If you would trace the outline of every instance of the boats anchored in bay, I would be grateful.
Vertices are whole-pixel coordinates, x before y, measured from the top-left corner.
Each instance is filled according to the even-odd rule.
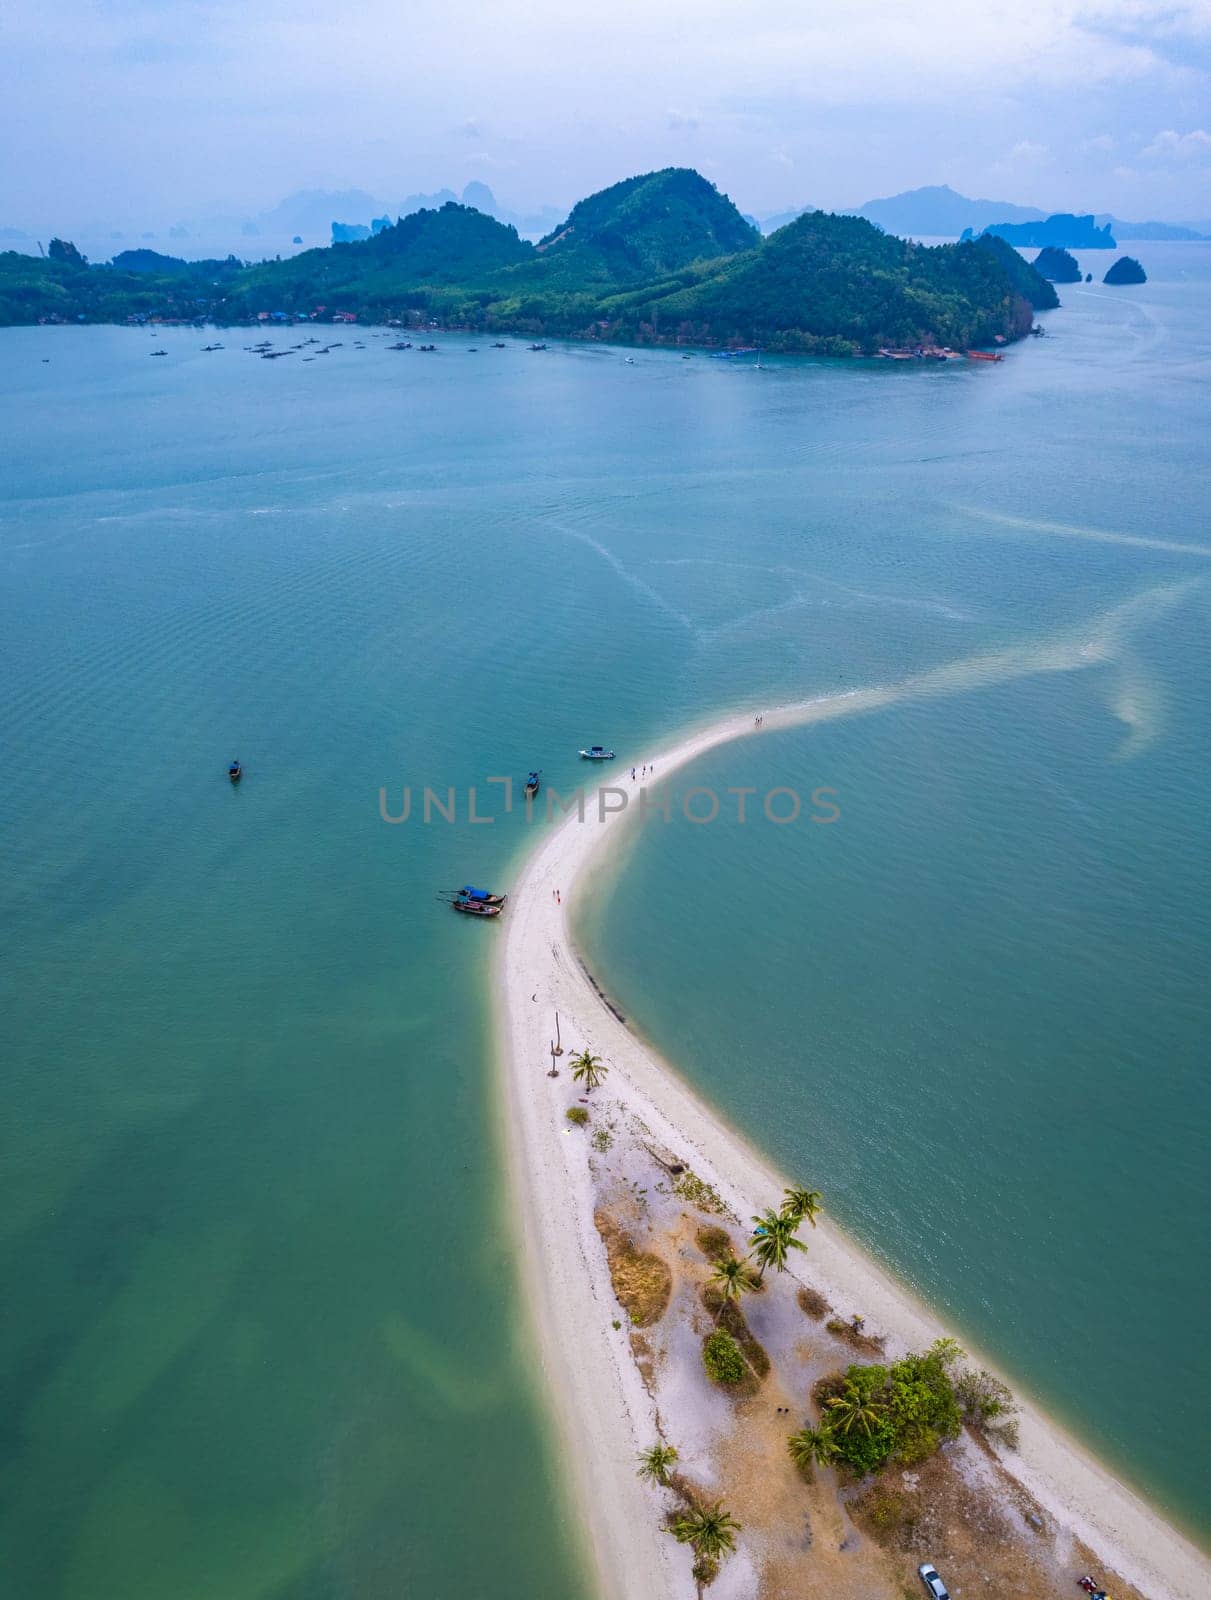
[[[494,917],[499,916],[507,899],[507,894],[500,894],[468,885],[457,891],[450,893],[447,902],[455,911],[467,915],[482,917]]]

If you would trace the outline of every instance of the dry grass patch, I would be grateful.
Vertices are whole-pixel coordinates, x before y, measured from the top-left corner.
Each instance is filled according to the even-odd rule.
[[[631,1236],[604,1210],[595,1212],[594,1221],[605,1246],[611,1279],[615,1294],[635,1327],[646,1327],[658,1321],[667,1309],[672,1291],[672,1274],[664,1260],[655,1254],[639,1250]]]
[[[734,1254],[734,1245],[728,1232],[723,1228],[713,1225],[701,1225],[696,1232],[696,1242],[698,1247],[707,1258],[713,1261],[726,1260]]]
[[[801,1310],[808,1316],[817,1321],[823,1320],[832,1310],[831,1305],[823,1295],[809,1287],[805,1286],[800,1288],[797,1295],[797,1302]]]
[[[825,1325],[828,1331],[852,1350],[871,1357],[880,1357],[884,1354],[885,1340],[884,1336],[869,1335],[852,1324],[835,1317],[829,1319]]]

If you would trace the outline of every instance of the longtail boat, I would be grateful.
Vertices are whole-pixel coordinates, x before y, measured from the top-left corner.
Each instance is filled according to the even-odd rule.
[[[531,771],[526,781],[524,788],[524,794],[527,799],[532,799],[534,795],[538,792],[540,785],[541,771]]]
[[[449,902],[453,909],[464,914],[481,917],[498,917],[501,913],[501,906],[497,904],[486,904],[481,902],[466,900],[456,897]]]

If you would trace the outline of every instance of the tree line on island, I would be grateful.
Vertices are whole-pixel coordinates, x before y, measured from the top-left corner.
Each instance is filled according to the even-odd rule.
[[[764,238],[715,187],[693,170],[671,168],[625,180],[577,203],[561,226],[534,245],[492,217],[456,202],[412,213],[368,238],[252,265],[229,259],[192,263],[135,251],[139,259],[92,266],[66,241],[54,241],[46,260],[10,252],[0,255],[0,324],[161,319],[238,324],[263,317],[331,319],[335,312],[368,322],[426,322],[477,330],[709,347],[754,343],[770,350],[831,355],[869,354],[881,347],[967,347],[1028,333],[1035,310],[1056,304],[1054,289],[1003,241],[990,236],[966,243],[926,246],[895,237],[862,218],[811,211]]]

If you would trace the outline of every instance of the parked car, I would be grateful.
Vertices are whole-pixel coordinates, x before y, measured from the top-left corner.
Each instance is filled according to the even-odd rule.
[[[928,1593],[936,1600],[950,1600],[949,1594],[935,1567],[929,1563],[924,1563],[918,1567],[919,1575]]]

